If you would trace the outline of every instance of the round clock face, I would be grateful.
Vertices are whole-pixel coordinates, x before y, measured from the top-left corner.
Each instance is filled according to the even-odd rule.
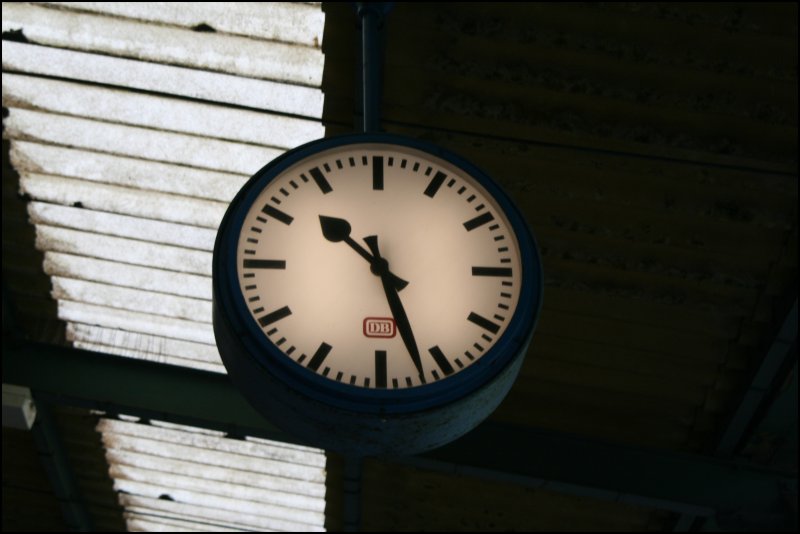
[[[506,355],[497,347],[509,344],[507,334],[521,307],[537,306],[530,286],[539,284],[522,264],[533,262],[532,241],[527,233],[520,239],[521,220],[502,194],[478,172],[419,146],[357,140],[291,157],[261,171],[246,188],[231,230],[235,238],[235,300],[242,308],[249,330],[265,350],[263,358],[310,382],[313,387],[351,393],[389,392],[412,393],[467,381],[482,365],[484,373]],[[532,330],[534,312],[529,312],[522,330]],[[513,329],[515,338],[528,337],[518,326]]]

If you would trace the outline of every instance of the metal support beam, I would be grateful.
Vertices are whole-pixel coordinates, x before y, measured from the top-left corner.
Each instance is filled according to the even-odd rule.
[[[754,417],[765,401],[775,389],[776,378],[781,370],[787,371],[787,361],[796,357],[796,346],[798,323],[797,300],[787,315],[760,366],[754,375],[751,385],[745,393],[738,408],[730,420],[719,442],[716,453],[723,457],[729,457],[734,454],[746,433],[754,425]]]
[[[703,516],[734,514],[743,510],[774,510],[781,505],[787,488],[796,492],[796,478],[739,462],[697,455],[645,450],[555,433],[488,422],[453,443],[410,460],[421,467],[502,480],[537,487]],[[35,344],[3,348],[3,375],[6,382],[30,387],[36,395],[47,394],[51,399],[114,412],[119,412],[263,437],[293,441],[260,417],[245,401],[224,375],[72,349]]]
[[[93,530],[92,519],[70,467],[70,462],[59,433],[51,406],[46,402],[36,399],[37,416],[31,430],[39,457],[54,493],[60,504],[66,525],[70,530],[86,532]]]
[[[533,429],[486,422],[469,434],[445,447],[424,454],[421,458],[408,460],[411,464],[473,476],[489,478],[544,489],[706,517],[728,518],[738,515],[783,517],[786,492],[796,491],[796,476],[783,474],[743,463],[697,455],[647,450]]]
[[[114,414],[121,413],[147,418],[216,429],[234,436],[249,435],[289,442],[298,442],[272,425],[256,412],[233,386],[227,375],[65,347],[36,343],[9,345],[3,344],[3,380],[7,383],[26,386],[33,390],[37,399],[83,407]]]
[[[343,485],[343,530],[346,532],[356,532],[360,531],[361,515],[361,498],[362,472],[363,458],[355,456],[344,456]]]

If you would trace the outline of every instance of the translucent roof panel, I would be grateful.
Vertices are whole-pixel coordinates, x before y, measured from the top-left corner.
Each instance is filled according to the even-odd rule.
[[[2,43],[2,103],[10,112],[4,120],[4,134],[11,141],[10,160],[20,176],[20,192],[29,197],[28,211],[58,306],[58,317],[67,323],[67,338],[78,348],[225,373],[215,345],[211,321],[211,259],[217,227],[230,200],[249,176],[287,149],[324,136],[321,89],[323,14],[319,3],[148,3],[41,2],[2,4],[2,29],[25,38]],[[320,451],[267,442],[237,441],[193,428],[107,420],[100,424],[113,478],[131,530],[320,530],[324,523],[324,454]]]
[[[124,506],[129,530],[182,530],[220,531],[233,530],[275,531],[324,531],[325,457],[319,450],[263,440],[239,440],[227,438],[221,433],[153,421],[149,425],[129,421],[102,419],[97,427],[102,433],[115,489],[119,492],[120,504]]]

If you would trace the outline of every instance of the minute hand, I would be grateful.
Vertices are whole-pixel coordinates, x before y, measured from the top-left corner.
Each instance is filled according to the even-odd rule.
[[[367,244],[380,267],[372,272],[380,276],[384,290],[391,312],[404,343],[418,372],[420,380],[423,384],[426,382],[420,356],[410,323],[399,296],[397,290],[393,284],[391,276],[388,269],[388,262],[381,257],[378,246],[377,236],[366,236],[364,240]]]

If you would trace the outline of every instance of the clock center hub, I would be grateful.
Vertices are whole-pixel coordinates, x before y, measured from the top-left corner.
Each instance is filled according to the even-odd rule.
[[[383,277],[385,275],[389,273],[389,266],[388,261],[383,258],[375,258],[371,263],[370,269],[373,274],[379,277]]]

